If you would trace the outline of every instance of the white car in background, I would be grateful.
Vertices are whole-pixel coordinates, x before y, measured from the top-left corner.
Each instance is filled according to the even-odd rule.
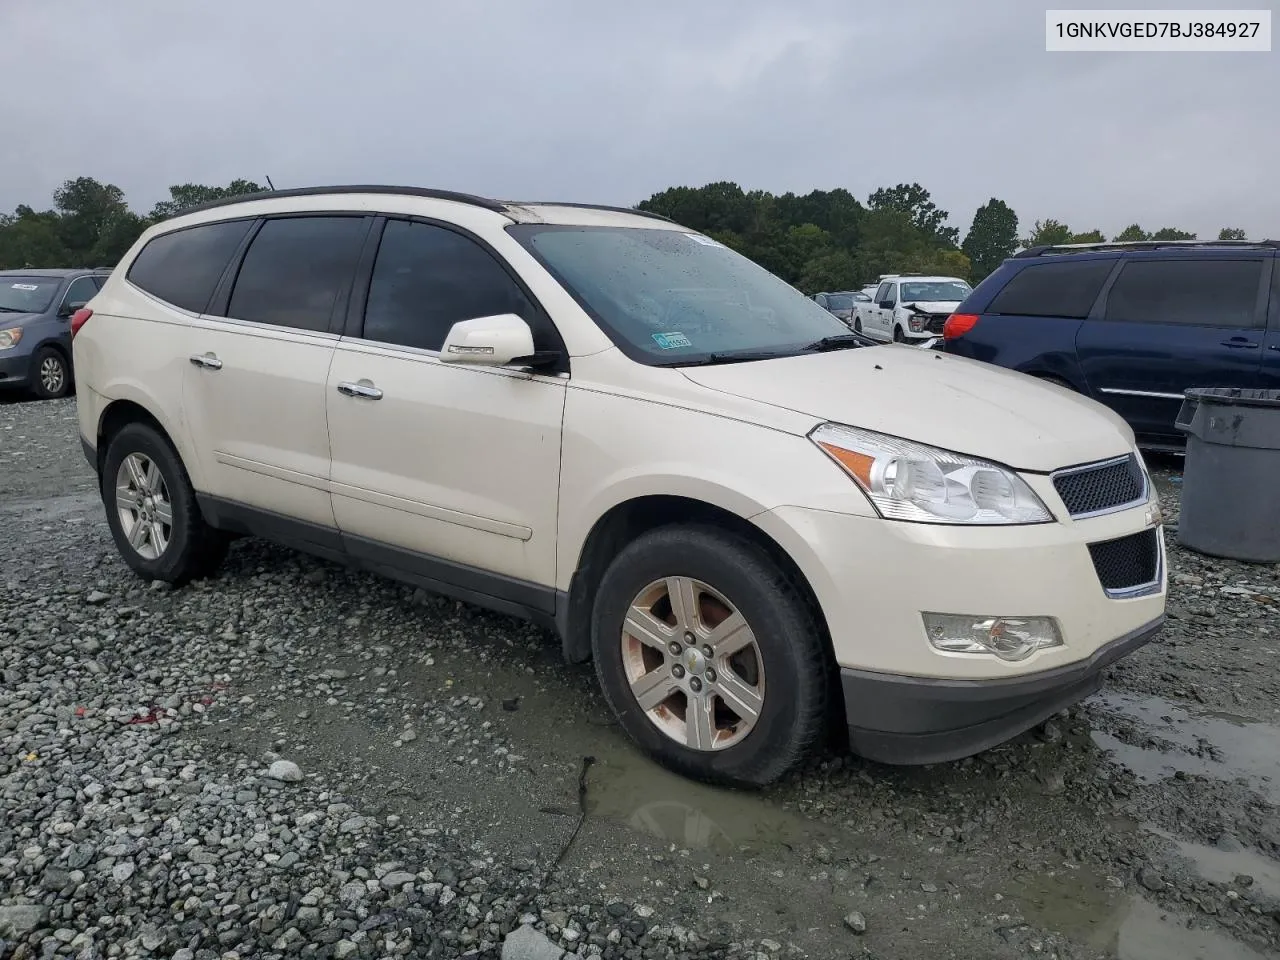
[[[883,279],[873,294],[871,303],[857,305],[853,319],[853,329],[877,340],[904,342],[927,341],[940,336],[946,319],[973,290],[965,280],[955,277],[902,275]]]

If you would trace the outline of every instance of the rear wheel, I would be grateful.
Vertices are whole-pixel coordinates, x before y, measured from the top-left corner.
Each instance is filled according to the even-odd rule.
[[[33,359],[32,380],[32,390],[39,399],[52,399],[66,396],[72,386],[69,366],[63,354],[54,347],[46,346],[37,351]]]
[[[225,534],[210,527],[202,517],[189,478],[179,458],[166,438],[149,425],[131,422],[109,440],[101,481],[101,491],[112,535],[125,562],[142,578],[179,584],[213,573],[226,555],[229,541]]]
[[[828,691],[826,650],[813,616],[799,592],[766,553],[748,541],[713,527],[665,527],[640,537],[621,552],[606,571],[595,600],[592,641],[598,676],[608,701],[623,728],[652,757],[680,773],[708,781],[757,786],[776,780],[807,756],[824,733]]]

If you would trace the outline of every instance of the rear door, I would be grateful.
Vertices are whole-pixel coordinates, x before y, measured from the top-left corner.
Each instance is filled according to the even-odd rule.
[[[1228,256],[1165,256],[1128,258],[1111,278],[1091,316],[1077,331],[1076,346],[1079,363],[1093,395],[1125,418],[1138,435],[1150,441],[1180,443],[1183,439],[1173,424],[1187,388],[1196,386],[1256,388],[1259,381],[1266,304],[1272,261],[1263,255],[1249,256],[1234,253]]]
[[[267,219],[252,237],[237,270],[221,283],[206,314],[191,323],[189,364],[183,390],[186,415],[201,464],[207,494],[257,512],[298,521],[336,533],[329,489],[330,453],[326,414],[326,381],[355,268],[373,218],[361,215],[328,214],[317,216],[296,215]],[[319,533],[314,542],[328,542]]]

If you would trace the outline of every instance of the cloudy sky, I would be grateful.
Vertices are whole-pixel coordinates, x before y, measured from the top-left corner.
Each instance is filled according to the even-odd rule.
[[[918,180],[964,231],[976,206],[995,195],[1013,206],[1024,228],[1046,216],[1112,234],[1135,220],[1149,229],[1169,225],[1213,236],[1221,225],[1243,226],[1251,237],[1280,236],[1280,197],[1274,168],[1280,153],[1280,54],[1094,54],[1044,52],[1044,4],[1020,0],[450,0],[0,0],[0,34],[5,40],[5,80],[0,91],[0,211],[24,203],[47,208],[55,186],[84,174],[121,186],[135,208],[145,212],[173,183],[272,178],[277,187],[364,181],[432,185],[515,199],[558,199],[631,204],[665,187],[725,180],[776,192],[845,187],[861,199],[878,186]]]

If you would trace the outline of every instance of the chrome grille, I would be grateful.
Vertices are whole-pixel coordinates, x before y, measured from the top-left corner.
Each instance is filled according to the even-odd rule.
[[[1153,527],[1137,533],[1111,540],[1090,544],[1088,548],[1099,580],[1105,591],[1111,595],[1122,594],[1152,585],[1161,578],[1158,528]]]
[[[1148,494],[1146,477],[1136,457],[1131,454],[1122,458],[1061,470],[1052,474],[1052,482],[1072,517],[1088,516],[1119,509],[1144,501]]]

